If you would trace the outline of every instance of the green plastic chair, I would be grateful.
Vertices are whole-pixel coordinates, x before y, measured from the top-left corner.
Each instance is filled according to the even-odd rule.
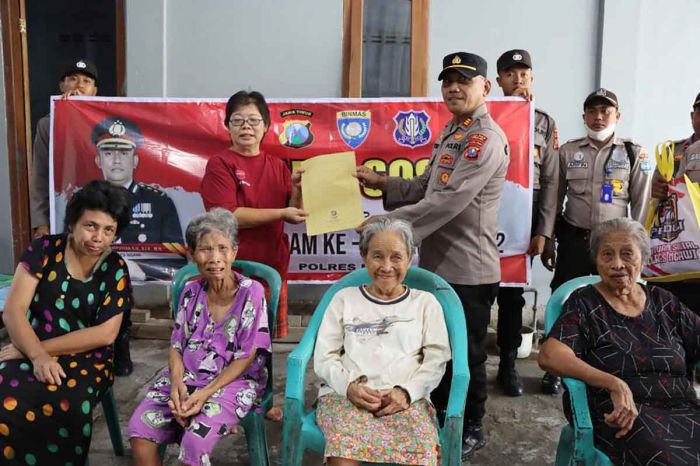
[[[272,364],[270,357],[267,364],[268,378],[266,389],[261,402],[262,414],[251,411],[240,421],[245,433],[248,449],[250,465],[259,466],[269,466],[269,461],[267,443],[264,421],[264,414],[272,407],[273,399],[273,387]],[[273,335],[281,289],[281,279],[279,273],[271,267],[257,262],[238,260],[233,262],[233,267],[241,271],[244,276],[261,279],[266,282],[270,291],[270,297],[268,305],[268,315],[270,334]],[[171,295],[171,306],[173,321],[177,314],[180,295],[186,283],[199,274],[196,264],[191,263],[178,271],[172,280]],[[161,457],[165,450],[165,445],[161,445]]]
[[[601,451],[594,447],[594,441],[593,428],[588,405],[586,386],[582,380],[565,377],[561,379],[567,387],[571,401],[573,426],[569,424],[563,427],[560,436],[556,457],[555,466],[567,466],[571,464],[579,465],[612,466],[610,459]],[[595,275],[573,279],[561,285],[552,295],[547,305],[545,313],[545,334],[549,333],[563,310],[563,306],[573,291],[588,285],[600,282],[600,277]],[[700,361],[696,365],[696,370],[700,370]]]
[[[304,453],[307,449],[322,453],[324,449],[325,441],[321,432],[316,423],[316,409],[306,410],[304,400],[305,378],[307,365],[312,356],[318,331],[328,305],[335,294],[342,289],[372,283],[366,269],[360,269],[347,275],[337,282],[326,292],[317,306],[301,341],[288,357],[283,434],[283,448],[281,454],[283,466],[302,466]],[[459,298],[447,282],[433,273],[418,267],[410,267],[405,282],[409,287],[431,292],[441,304],[444,314],[452,351],[453,372],[445,423],[439,430],[440,439],[442,447],[442,465],[447,466],[460,466],[463,420],[467,389],[470,377],[467,359],[467,339],[465,318]]]
[[[584,382],[578,379],[566,377],[561,379],[566,386],[570,398],[573,424],[563,425],[558,445],[555,466],[581,465],[612,466],[612,463],[604,453],[594,447],[594,439],[593,428],[588,406],[586,386]],[[549,334],[556,321],[562,312],[564,304],[574,290],[600,282],[600,277],[596,275],[575,278],[563,284],[555,290],[547,304],[545,314],[545,334]]]
[[[119,423],[119,419],[116,401],[114,397],[113,389],[111,385],[104,395],[101,402],[105,419],[108,429],[115,456],[123,457],[125,454],[123,439]]]

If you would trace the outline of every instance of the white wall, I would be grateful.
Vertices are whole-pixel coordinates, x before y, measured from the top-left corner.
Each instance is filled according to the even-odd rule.
[[[129,96],[226,97],[241,89],[255,89],[270,97],[339,97],[341,92],[342,72],[342,1],[314,0],[279,1],[273,0],[161,0],[155,1],[127,0],[127,91]]]
[[[605,10],[605,21],[601,76],[602,85],[617,93],[620,100],[622,115],[619,134],[631,137],[642,144],[652,153],[655,144],[668,139],[678,139],[687,137],[693,132],[689,117],[694,99],[700,90],[700,59],[698,55],[698,28],[696,18],[700,18],[700,2],[696,0],[675,0],[667,2],[652,0],[607,0]]]
[[[557,122],[561,141],[580,136],[582,132],[581,116],[583,100],[595,87],[598,0],[541,0],[534,2],[514,2],[507,0],[493,0],[489,2],[479,2],[459,0],[432,0],[430,9],[429,80],[429,95],[440,96],[440,84],[436,79],[442,67],[442,56],[455,51],[465,51],[479,54],[487,60],[492,89],[491,95],[501,96],[502,92],[496,81],[496,61],[503,52],[517,48],[527,49],[530,53],[533,61],[534,92],[536,105],[549,113]]]

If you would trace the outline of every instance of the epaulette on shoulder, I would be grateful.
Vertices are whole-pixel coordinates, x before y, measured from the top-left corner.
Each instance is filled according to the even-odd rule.
[[[633,139],[625,137],[620,137],[620,138],[623,142],[624,143],[631,143],[633,147],[634,146],[641,147],[641,144],[638,143],[633,140]]]
[[[161,190],[160,189],[148,184],[139,182],[139,188],[151,193],[154,194],[161,196],[165,196],[165,192]]]
[[[578,137],[580,138],[576,138],[568,140],[567,140],[565,144],[573,143],[575,142],[579,142],[586,138],[584,137]]]
[[[535,108],[535,112],[538,113],[539,113],[549,118],[551,118],[551,116],[544,110],[540,108]]]

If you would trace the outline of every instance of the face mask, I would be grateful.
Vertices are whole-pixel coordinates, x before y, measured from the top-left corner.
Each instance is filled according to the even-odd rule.
[[[616,128],[616,123],[614,123],[604,129],[599,131],[595,131],[591,129],[584,124],[589,138],[598,141],[604,141],[611,136],[614,132]]]

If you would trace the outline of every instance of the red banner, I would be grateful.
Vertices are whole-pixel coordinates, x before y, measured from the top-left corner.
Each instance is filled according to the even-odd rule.
[[[208,158],[230,146],[229,135],[223,123],[225,100],[207,100],[109,98],[72,98],[68,100],[54,99],[52,107],[52,191],[56,200],[52,205],[52,228],[62,224],[65,202],[74,190],[103,175],[97,163],[93,131],[98,123],[109,117],[118,117],[132,121],[143,135],[143,143],[137,147],[133,175],[134,180],[154,187],[171,200],[176,209],[182,234],[189,219],[204,209],[198,190]],[[434,141],[451,116],[440,99],[334,99],[330,100],[271,100],[269,104],[272,123],[263,143],[264,150],[294,164],[316,155],[355,150],[357,163],[408,178],[421,174],[428,163]],[[531,157],[533,106],[524,100],[503,98],[487,102],[491,114],[508,136],[511,156],[499,222],[499,246],[502,251],[502,282],[519,285],[529,282],[529,263],[524,254],[529,242],[532,189]],[[352,231],[308,237],[303,225],[287,226],[292,252],[289,279],[304,281],[323,281],[332,280],[361,266],[357,245],[357,235]],[[156,250],[176,256],[182,248],[173,247],[171,239],[154,240],[145,234],[138,238],[144,244],[122,245],[126,257],[154,259]],[[363,189],[363,205],[367,215],[382,213],[380,193]],[[144,219],[153,214],[148,207],[134,213]],[[155,242],[166,244],[160,247],[145,247]]]

